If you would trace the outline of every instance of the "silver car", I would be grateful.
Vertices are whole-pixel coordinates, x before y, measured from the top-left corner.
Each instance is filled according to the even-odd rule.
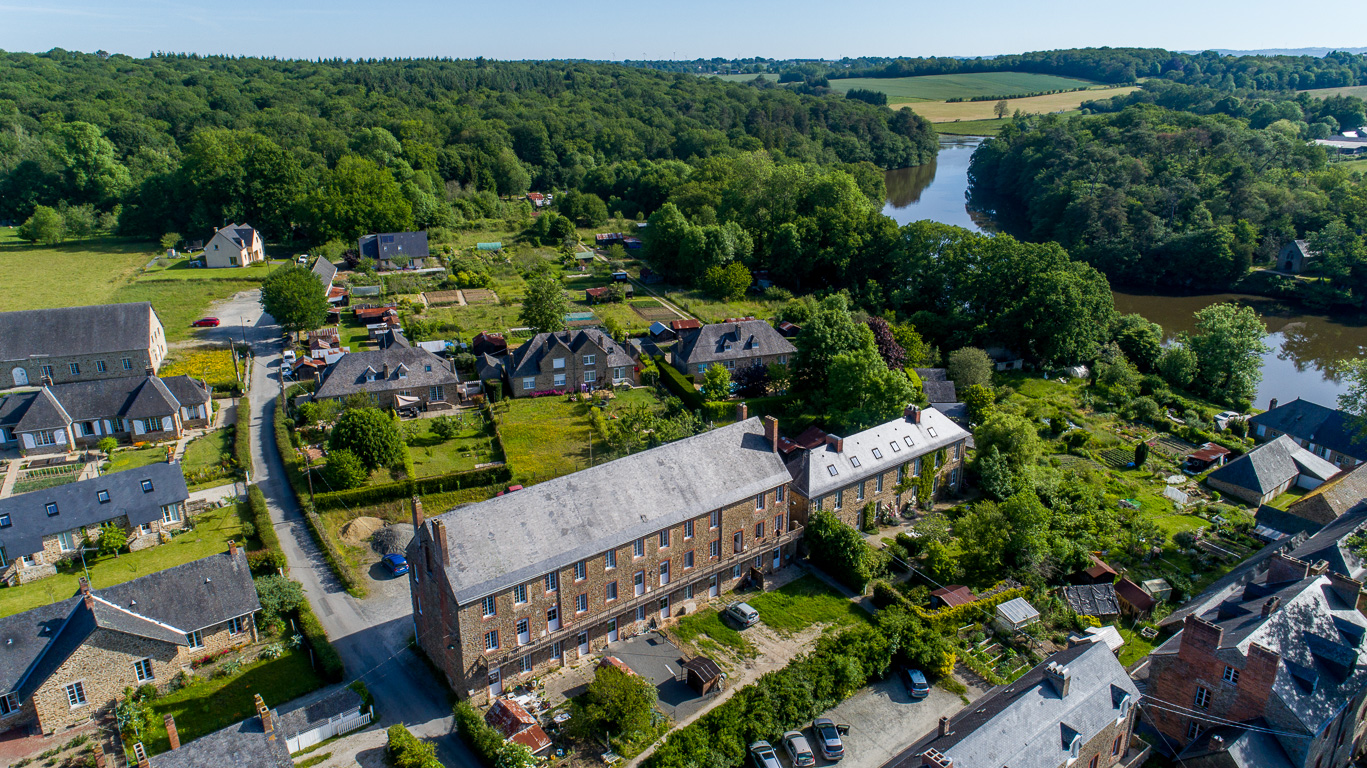
[[[727,606],[723,612],[724,616],[729,618],[742,629],[752,626],[760,620],[758,612],[752,607],[746,603],[742,602],[738,602]]]
[[[782,768],[775,749],[766,741],[760,740],[749,745],[749,750],[754,768]]]
[[[812,731],[816,742],[824,758],[829,761],[837,761],[844,757],[843,744],[840,733],[840,727],[832,720],[828,718],[819,718],[813,721]]]
[[[793,768],[808,768],[816,765],[815,756],[805,736],[799,731],[790,731],[783,734],[783,741],[785,748],[789,755]]]

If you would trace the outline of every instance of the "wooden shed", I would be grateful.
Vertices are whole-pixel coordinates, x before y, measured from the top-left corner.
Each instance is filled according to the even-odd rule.
[[[725,680],[725,676],[716,662],[706,656],[697,656],[685,663],[684,668],[686,672],[688,685],[701,695],[705,695],[719,689]]]

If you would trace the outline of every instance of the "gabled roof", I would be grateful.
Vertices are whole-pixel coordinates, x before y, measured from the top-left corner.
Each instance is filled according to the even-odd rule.
[[[4,312],[0,312],[0,362],[26,359],[33,355],[60,356],[113,353],[147,349],[151,342],[151,322],[155,314],[149,302],[132,303]]]
[[[61,428],[74,422],[115,418],[138,419],[173,416],[181,407],[208,403],[212,395],[200,382],[183,375],[164,379],[153,376],[112,378],[50,385],[35,392],[13,394],[0,409],[0,426],[11,426],[19,432]]]
[[[1331,409],[1303,399],[1296,399],[1248,419],[1253,426],[1263,426],[1352,457],[1360,461],[1367,461],[1367,439],[1352,416],[1342,411]]]
[[[294,764],[289,752],[285,737],[276,727],[274,739],[268,739],[259,716],[252,716],[226,728],[198,738],[176,749],[150,757],[151,768],[226,768],[230,766],[248,768],[291,768]]]
[[[32,395],[27,407],[14,425],[14,430],[20,432],[39,430],[64,428],[72,423],[73,419],[47,386]]]
[[[1367,510],[1361,508],[1338,518],[1315,533],[1302,544],[1290,550],[1289,556],[1311,563],[1327,562],[1329,570],[1356,579],[1362,579],[1367,572],[1362,558],[1352,552],[1346,540],[1367,525]]]
[[[406,258],[413,259],[426,259],[429,255],[428,235],[425,230],[415,232],[398,232],[362,235],[358,241],[358,249],[361,256],[377,260]]]
[[[1114,585],[1116,594],[1138,610],[1143,611],[1149,610],[1158,602],[1141,587],[1127,578],[1123,578]]]
[[[788,466],[793,478],[793,489],[806,498],[813,499],[849,485],[861,479],[873,476],[969,438],[967,432],[934,408],[919,409],[919,422],[914,422],[905,416],[854,434],[843,439],[843,448],[838,452],[830,441],[809,450],[789,452]]]
[[[479,503],[467,505],[434,518],[444,521],[450,562],[445,572],[457,604],[464,604],[631,541],[777,487],[788,481],[787,471],[765,435],[760,418],[752,418],[621,458]]]
[[[1304,516],[1298,511],[1312,507],[1322,510],[1336,517],[1341,516],[1349,512],[1367,507],[1367,464],[1359,464],[1338,474],[1307,493],[1289,505],[1287,511],[1293,515]]]
[[[1242,488],[1251,490],[1261,495],[1272,491],[1302,474],[1322,480],[1327,480],[1339,472],[1339,468],[1301,447],[1287,435],[1283,435],[1214,470],[1208,477]]]
[[[415,391],[433,386],[452,386],[460,381],[447,361],[421,348],[395,344],[384,349],[350,353],[342,356],[324,372],[324,379],[315,394],[315,398],[342,398],[355,393],[374,393],[400,389],[411,389]],[[406,365],[406,378],[399,378],[399,368]],[[376,374],[373,381],[366,381],[366,371]],[[387,365],[388,375],[384,374]]]
[[[786,355],[795,353],[794,345],[764,320],[744,320],[733,322],[704,325],[694,330],[682,334],[674,352],[675,360],[687,366],[692,366],[730,360],[743,360],[759,356]]]
[[[628,350],[598,328],[584,328],[582,329],[538,334],[511,352],[505,365],[511,378],[539,375],[542,371],[542,362],[545,358],[578,354],[587,350],[600,351],[606,356],[606,367],[627,367],[636,365]]]
[[[277,712],[276,729],[281,738],[291,738],[327,722],[333,717],[366,708],[364,701],[358,693],[345,686],[325,688],[280,706]]]
[[[316,275],[325,288],[330,288],[337,272],[336,266],[329,260],[320,256],[314,262],[310,272]]]
[[[161,506],[185,501],[189,496],[180,463],[157,463],[146,466],[0,499],[0,517],[8,516],[11,524],[0,528],[0,544],[10,558],[42,551],[44,537],[84,527],[96,526],[110,520],[127,515],[130,524],[135,526],[161,519]],[[99,492],[108,492],[109,502],[100,503]],[[57,514],[48,515],[47,504],[56,504]],[[149,493],[143,490],[143,481],[150,481],[152,489]]]
[[[200,381],[187,375],[160,378],[161,382],[179,404],[182,407],[207,404],[212,398],[211,389]]]

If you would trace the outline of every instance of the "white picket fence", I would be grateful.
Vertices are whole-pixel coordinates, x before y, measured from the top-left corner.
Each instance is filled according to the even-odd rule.
[[[287,747],[290,753],[294,753],[328,739],[363,727],[371,722],[372,718],[371,710],[346,713],[337,716],[309,731],[303,732],[286,740]]]

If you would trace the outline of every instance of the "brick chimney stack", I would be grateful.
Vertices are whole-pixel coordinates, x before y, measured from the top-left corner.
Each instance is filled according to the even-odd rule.
[[[1339,598],[1348,606],[1359,611],[1363,611],[1362,582],[1350,578],[1344,575],[1331,571],[1326,574],[1330,581],[1330,587]]]
[[[946,736],[950,734],[949,725],[949,717],[943,716],[939,718],[938,731],[939,736]]]
[[[828,445],[832,446],[837,453],[843,452],[843,438],[835,435],[828,434],[826,437],[826,441]]]
[[[1216,735],[1212,735],[1209,741],[1209,749],[1213,752],[1220,752],[1224,750],[1225,746],[1223,737],[1217,734]]]
[[[737,421],[745,421],[748,417],[748,407],[746,403],[740,401],[736,407]]]
[[[937,750],[931,748],[922,753],[922,766],[925,768],[953,768],[953,759],[941,753]]]
[[[1280,605],[1280,597],[1276,596],[1271,596],[1263,604],[1261,610],[1261,617],[1265,618],[1271,615]]]
[[[913,404],[912,405],[908,405],[904,411],[904,416],[907,422],[914,424],[919,424],[921,419],[921,412],[919,407]]]
[[[168,739],[171,751],[179,748],[181,744],[175,722],[174,717],[171,713],[164,714],[164,725],[168,735]]]
[[[1309,573],[1309,564],[1304,561],[1289,556],[1279,550],[1270,559],[1267,579],[1268,583],[1274,583],[1290,581],[1298,581],[1307,577]]]
[[[257,712],[261,719],[263,730],[267,737],[267,741],[274,741],[275,739],[273,716],[272,712],[265,704],[262,698],[259,694],[254,694],[254,700]]]
[[[764,433],[766,440],[770,443],[772,452],[778,452],[779,434],[778,421],[775,417],[769,416],[764,416]]]
[[[1188,615],[1184,622],[1178,654],[1180,660],[1190,663],[1205,662],[1212,658],[1222,642],[1223,632],[1221,627],[1193,615]]]
[[[229,557],[235,559],[237,552],[237,543],[233,540],[228,541],[228,551]]]
[[[80,592],[82,595],[86,595],[90,594],[90,588],[88,580],[85,576],[81,576],[79,580],[80,588]]]
[[[1044,670],[1044,677],[1052,686],[1060,698],[1066,698],[1069,692],[1071,680],[1071,671],[1067,668],[1055,662],[1051,662]]]
[[[150,768],[150,762],[144,746],[141,742],[136,742],[133,747],[137,768]]]
[[[430,522],[431,534],[440,556],[441,561],[443,566],[450,567],[450,560],[449,551],[444,522],[439,519],[434,519]]]
[[[422,503],[420,497],[416,495],[412,497],[412,516],[414,529],[416,530],[422,527],[424,523],[424,517]]]
[[[1272,398],[1269,403],[1269,411],[1277,409],[1278,404],[1278,398]]]

